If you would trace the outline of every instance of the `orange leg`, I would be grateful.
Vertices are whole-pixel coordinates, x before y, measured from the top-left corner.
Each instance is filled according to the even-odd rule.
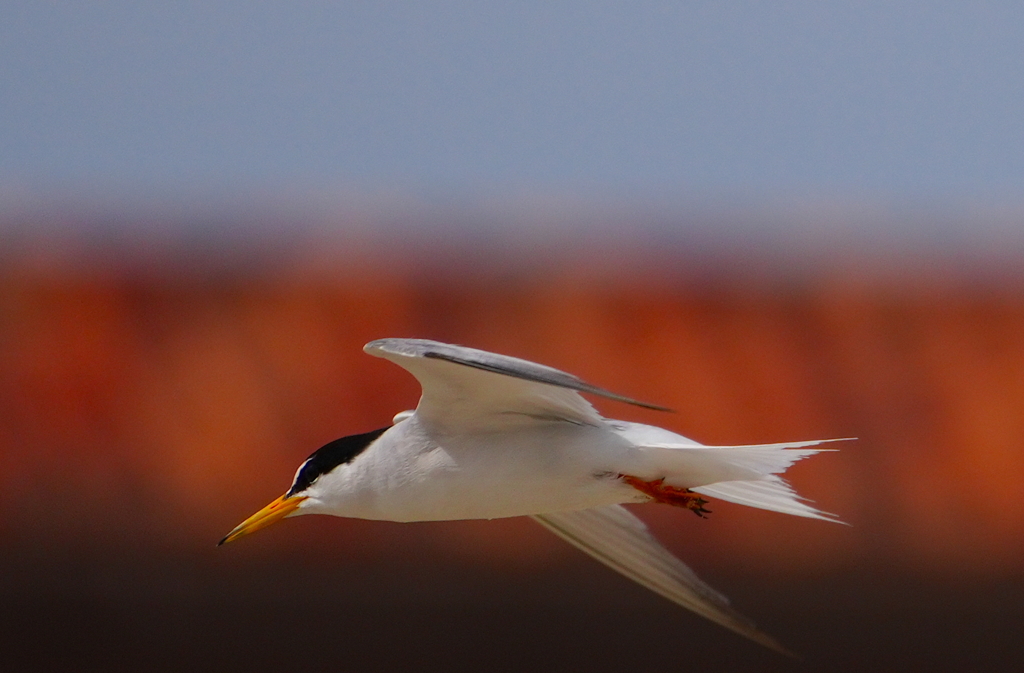
[[[704,508],[708,501],[687,489],[664,485],[664,478],[652,481],[646,481],[632,475],[619,475],[623,481],[651,498],[656,502],[682,507],[690,510],[704,519],[711,511]]]

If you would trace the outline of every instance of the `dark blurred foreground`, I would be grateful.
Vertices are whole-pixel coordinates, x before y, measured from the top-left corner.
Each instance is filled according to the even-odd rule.
[[[384,561],[379,568],[331,568],[302,561],[249,565],[228,558],[226,549],[215,557],[170,564],[166,559],[89,572],[63,565],[61,573],[83,573],[73,590],[4,592],[1,619],[4,670],[272,671],[276,670],[351,671],[435,670],[439,671],[672,670],[743,671],[1017,671],[1022,662],[1020,628],[1024,614],[1024,582],[962,578],[921,578],[882,568],[829,576],[752,574],[713,577],[739,607],[804,658],[797,662],[761,648],[694,616],[590,562],[517,573],[441,563],[419,566]],[[415,548],[395,552],[416,555]],[[295,548],[296,556],[312,550]]]

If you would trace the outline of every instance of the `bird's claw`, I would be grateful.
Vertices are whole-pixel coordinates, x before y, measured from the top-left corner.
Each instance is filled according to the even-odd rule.
[[[664,484],[664,477],[650,482],[631,475],[619,475],[623,481],[651,498],[656,502],[687,508],[698,516],[705,519],[712,512],[704,507],[709,502],[689,489],[675,487]]]

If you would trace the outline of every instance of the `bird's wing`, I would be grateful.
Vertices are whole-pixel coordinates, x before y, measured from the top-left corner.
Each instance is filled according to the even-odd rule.
[[[431,423],[461,430],[473,428],[496,428],[540,421],[561,420],[585,424],[597,424],[602,420],[591,405],[578,394],[584,392],[653,409],[664,408],[631,399],[589,384],[572,375],[553,368],[516,358],[465,347],[418,339],[389,338],[370,342],[363,348],[366,353],[390,360],[412,373],[420,382],[423,392],[416,414]]]
[[[756,628],[752,622],[731,608],[726,598],[699,579],[693,571],[658,542],[642,522],[619,504],[583,510],[532,516],[536,521],[581,550],[620,573],[668,599],[752,640],[787,655],[793,655],[771,637]]]

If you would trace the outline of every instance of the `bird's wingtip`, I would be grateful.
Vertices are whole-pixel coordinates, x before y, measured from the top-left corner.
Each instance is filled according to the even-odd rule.
[[[755,642],[777,653],[797,661],[803,661],[803,656],[784,646],[776,639],[751,625],[750,631],[741,632]]]
[[[369,342],[364,345],[362,350],[366,353],[373,355],[380,351],[383,339],[377,339]]]
[[[434,343],[426,340],[401,338],[382,338],[373,340],[364,345],[363,351],[368,354],[379,357],[386,357],[386,355],[397,355],[411,357],[423,355],[423,350],[428,346]]]

